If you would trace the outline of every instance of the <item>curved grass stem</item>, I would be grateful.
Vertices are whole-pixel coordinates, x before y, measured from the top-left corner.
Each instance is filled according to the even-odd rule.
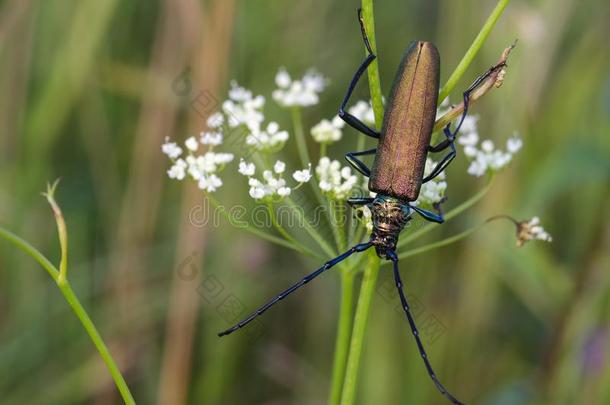
[[[136,403],[127,384],[109,350],[91,319],[72,289],[67,279],[67,230],[59,207],[53,197],[54,187],[49,187],[45,195],[53,210],[56,219],[61,248],[60,271],[55,267],[43,254],[23,239],[0,226],[0,236],[17,247],[38,262],[47,272],[55,282],[69,305],[88,334],[111,375],[116,386],[125,403],[131,405]]]
[[[445,84],[439,92],[438,105],[449,95],[472,62],[476,56],[492,30],[501,15],[508,4],[510,0],[499,0],[494,9],[473,41],[471,45]]]

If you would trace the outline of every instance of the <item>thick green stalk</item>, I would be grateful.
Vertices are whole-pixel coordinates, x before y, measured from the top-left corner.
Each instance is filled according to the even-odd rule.
[[[375,121],[377,128],[381,128],[384,112],[382,96],[378,63],[378,58],[376,58],[369,66],[367,70],[372,106],[374,111]],[[373,4],[372,0],[362,0],[362,17],[371,48],[374,54],[377,55]]]
[[[480,31],[463,57],[454,71],[450,76],[446,83],[441,89],[439,93],[438,104],[440,104],[451,92],[470,65],[476,56],[492,30],[501,15],[508,4],[510,0],[499,0],[496,6],[488,18]]]
[[[89,335],[93,343],[107,367],[125,403],[130,405],[136,403],[120,371],[101,336],[82,305],[74,293],[66,278],[60,277],[60,271],[39,251],[27,242],[11,232],[1,227],[0,228],[0,236],[12,243],[39,263],[49,274],[56,283],[75,314]]]
[[[374,249],[370,249],[367,254],[368,258],[367,266],[364,271],[363,280],[354,319],[354,324],[351,338],[349,354],[347,362],[341,400],[341,405],[352,405],[355,401],[356,390],[364,339],[369,314],[372,300],[377,282],[380,266],[380,259],[378,258]]]
[[[381,262],[372,248],[367,254],[368,260],[363,276],[363,280],[358,300],[350,343],[349,353],[347,362],[340,404],[345,405],[351,405],[355,402],[356,389],[364,338],[372,299],[375,289]],[[377,128],[381,128],[384,112],[377,58],[371,64],[368,69],[369,86],[376,124]],[[362,17],[365,28],[373,53],[377,54],[373,6],[373,0],[362,0]]]
[[[347,360],[352,324],[352,310],[354,299],[354,277],[355,273],[352,268],[347,268],[341,270],[341,298],[336,341],[333,365],[333,369],[329,404],[334,405],[338,405],[340,401]]]

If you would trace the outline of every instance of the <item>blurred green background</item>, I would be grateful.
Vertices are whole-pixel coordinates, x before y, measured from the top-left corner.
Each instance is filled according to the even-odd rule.
[[[166,135],[179,140],[203,130],[204,121],[191,104],[196,100],[223,98],[231,78],[260,94],[270,95],[279,65],[298,75],[313,65],[332,80],[319,105],[304,112],[307,127],[334,114],[363,51],[355,16],[358,1],[206,0],[130,1],[4,0],[0,5],[0,223],[34,244],[56,262],[59,256],[54,222],[41,193],[46,182],[61,177],[58,195],[70,232],[70,280],[118,361],[139,404],[322,404],[328,397],[338,308],[339,277],[330,273],[264,316],[257,334],[243,333],[219,341],[215,333],[228,326],[216,301],[201,289],[212,279],[221,295],[234,297],[250,310],[317,266],[316,262],[270,245],[223,222],[218,226],[193,226],[188,216],[204,201],[196,188],[166,179],[167,160],[159,151]],[[451,99],[497,59],[502,49],[518,37],[503,87],[476,104],[481,136],[502,142],[516,130],[526,145],[481,204],[429,235],[429,241],[451,235],[496,213],[509,213],[522,220],[538,214],[554,239],[553,243],[531,243],[517,250],[509,223],[493,223],[461,243],[409,259],[402,264],[403,279],[420,306],[420,322],[438,321],[440,332],[427,342],[429,353],[443,383],[469,404],[610,404],[610,45],[610,5],[607,0],[513,0]],[[100,357],[51,280],[35,262],[3,241],[0,245],[0,404],[34,404],[121,403]],[[442,83],[460,59],[496,2],[487,0],[441,1],[388,0],[376,2],[377,42],[383,89],[386,95],[404,47],[415,38],[434,41],[442,53]],[[358,395],[360,404],[444,404],[429,380],[394,295],[375,295],[366,341]],[[465,175],[466,161],[460,157],[448,172],[448,209],[481,189],[484,181]],[[251,204],[244,178],[231,166],[223,174],[225,185],[217,196],[224,204]],[[336,159],[356,144],[356,133],[348,130],[343,141],[329,150]],[[268,97],[266,114],[289,129],[289,117]],[[283,152],[290,165],[299,165],[293,142]],[[184,74],[191,85],[178,91],[171,86]],[[386,267],[379,279],[381,287],[392,279]],[[368,98],[367,86],[361,85],[356,98]]]

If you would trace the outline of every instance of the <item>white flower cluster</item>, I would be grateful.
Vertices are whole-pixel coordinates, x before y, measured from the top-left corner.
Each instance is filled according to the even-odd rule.
[[[355,103],[352,107],[348,108],[348,112],[353,115],[357,118],[364,123],[368,125],[375,125],[375,121],[374,112],[371,102],[368,102],[361,100]]]
[[[422,205],[431,206],[442,201],[444,197],[447,186],[445,174],[443,170],[438,176],[422,185],[420,191],[419,197],[414,204],[417,205]],[[424,173],[424,177],[429,175],[437,164],[438,163],[429,158],[427,158]]]
[[[315,141],[319,143],[330,143],[339,141],[342,137],[342,129],[345,123],[339,116],[335,116],[332,120],[323,119],[320,123],[311,128],[311,134]]]
[[[263,181],[253,177],[256,172],[256,167],[254,163],[248,163],[242,159],[239,164],[238,172],[249,178],[249,195],[256,200],[265,200],[269,201],[276,200],[289,196],[294,189],[296,189],[311,179],[311,167],[303,170],[295,171],[292,176],[298,184],[294,188],[288,187],[283,175],[286,169],[286,164],[279,160],[275,162],[273,170],[264,170],[262,174]]]
[[[282,148],[285,143],[288,139],[289,135],[287,131],[283,131],[279,129],[279,125],[275,122],[270,122],[264,130],[262,130],[258,127],[254,127],[250,128],[251,132],[246,138],[246,144],[252,146],[257,150],[267,152],[272,152],[277,151]]]
[[[218,143],[211,143],[209,140],[209,133],[202,133],[200,137],[199,141],[194,137],[190,137],[183,143],[187,151],[187,155],[183,157],[183,149],[174,142],[171,142],[167,137],[162,147],[162,151],[173,163],[167,173],[170,178],[178,180],[183,180],[188,175],[197,182],[200,189],[209,192],[214,192],[223,184],[221,179],[217,175],[227,163],[231,162],[234,158],[233,154],[227,153],[217,153],[212,151],[213,146],[222,143],[222,135],[219,141],[215,137],[214,142],[218,141]],[[194,155],[198,151],[200,143],[208,146],[208,150],[204,153],[199,155]]]
[[[243,125],[250,129],[260,127],[264,119],[263,109],[265,104],[265,98],[261,95],[253,96],[252,92],[240,86],[233,80],[228,94],[229,98],[222,103],[222,111],[226,117],[226,123],[230,128],[234,128]],[[214,113],[208,120],[208,125],[212,121],[213,125],[218,123],[222,124],[222,120]]]
[[[336,200],[346,200],[350,195],[352,191],[358,182],[358,176],[352,174],[351,168],[347,166],[341,167],[340,162],[336,160],[330,160],[327,156],[322,156],[316,168],[316,172],[320,189],[328,198]]]
[[[325,88],[328,80],[321,75],[312,70],[308,71],[300,80],[293,80],[284,68],[280,68],[275,78],[275,82],[278,87],[272,94],[273,99],[279,104],[284,107],[291,107],[295,106],[306,107],[314,105],[319,102],[319,95]]]
[[[539,240],[548,242],[552,242],[552,238],[548,232],[540,225],[540,221],[538,217],[533,217],[531,220],[519,222],[517,225],[517,246],[521,246],[525,243],[531,240]]]
[[[496,172],[508,165],[514,156],[523,147],[523,142],[516,134],[507,140],[506,145],[506,150],[497,149],[492,140],[484,140],[479,143],[479,137],[477,127],[477,117],[471,116],[467,116],[460,130],[461,134],[458,138],[458,143],[463,146],[464,153],[471,162],[467,170],[469,174],[478,177],[490,172]]]
[[[213,135],[218,134],[220,129],[225,123],[230,128],[234,128],[242,126],[247,128],[246,144],[258,151],[271,152],[281,149],[289,137],[288,132],[281,130],[276,122],[270,122],[263,128],[264,117],[263,110],[265,103],[265,98],[261,95],[253,96],[252,92],[240,86],[233,80],[229,94],[229,99],[223,102],[222,107],[222,113],[216,113],[211,115],[208,120],[208,126],[217,131],[209,133],[209,139],[214,140]]]

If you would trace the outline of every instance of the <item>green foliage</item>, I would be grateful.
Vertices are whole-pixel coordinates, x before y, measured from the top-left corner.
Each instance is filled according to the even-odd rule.
[[[316,108],[325,113],[336,110],[354,68],[363,56],[353,2],[317,0],[313,2],[207,0],[198,6],[173,2],[25,2],[6,2],[1,9],[0,92],[0,223],[48,254],[50,262],[59,264],[56,231],[39,193],[49,179],[62,177],[61,200],[70,235],[69,281],[117,358],[137,402],[153,403],[181,391],[185,403],[227,404],[272,402],[309,403],[325,401],[329,392],[339,304],[340,276],[330,273],[261,319],[264,334],[254,341],[247,333],[218,340],[214,333],[229,326],[215,302],[201,295],[200,283],[212,276],[248,310],[315,267],[319,259],[306,259],[288,249],[267,244],[230,225],[220,214],[220,226],[196,227],[186,221],[202,197],[165,180],[165,160],[158,148],[164,137],[183,138],[203,130],[203,120],[193,111],[192,100],[203,89],[222,99],[231,77],[254,90],[266,93],[279,64],[300,72],[313,65],[333,81]],[[513,229],[497,221],[462,241],[403,260],[405,287],[420,305],[420,322],[440,321],[442,333],[428,336],[429,354],[442,381],[468,403],[513,404],[601,404],[610,402],[608,346],[610,287],[609,171],[610,151],[610,59],[607,0],[543,0],[536,3],[513,0],[450,95],[453,102],[473,78],[496,61],[500,51],[518,37],[503,87],[476,105],[482,135],[501,140],[518,130],[526,145],[511,167],[497,176],[483,200],[444,226],[406,231],[402,240],[417,232],[425,232],[410,249],[451,237],[497,213],[511,213],[519,219],[540,215],[555,242],[514,248]],[[0,244],[0,392],[3,404],[115,403],[121,400],[104,366],[54,284],[22,253],[4,243]],[[364,340],[356,403],[439,403],[441,399],[429,381],[395,296],[382,293],[392,274],[381,267]],[[497,2],[493,1],[428,2],[395,0],[375,3],[376,36],[382,94],[386,94],[399,58],[410,39],[434,40],[442,55],[441,80],[444,84]],[[463,176],[465,161],[460,155],[448,173],[448,212],[486,186],[484,181]],[[243,176],[228,167],[221,200],[251,204]],[[172,91],[172,82],[190,66],[193,92],[180,96]],[[336,159],[360,141],[354,131],[327,152]],[[287,150],[283,160],[300,167],[297,150]],[[309,110],[301,117],[306,129],[315,123]],[[361,86],[357,97],[368,98],[368,88]],[[284,116],[270,104],[269,116]]]

